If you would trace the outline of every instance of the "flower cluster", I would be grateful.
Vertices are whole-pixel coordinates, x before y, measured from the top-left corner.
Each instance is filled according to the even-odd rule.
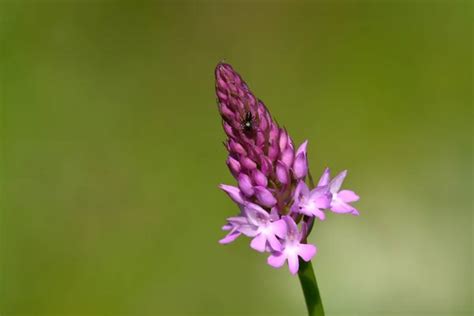
[[[219,185],[238,206],[241,212],[236,216],[229,217],[222,229],[229,232],[219,243],[226,244],[231,242],[241,235],[252,238],[250,245],[254,250],[270,253],[267,262],[274,267],[282,267],[287,260],[291,274],[296,274],[299,267],[299,257],[308,262],[316,253],[316,246],[307,243],[307,238],[312,228],[315,218],[323,221],[327,210],[337,213],[349,213],[355,215],[360,214],[350,203],[359,200],[358,196],[352,191],[340,189],[346,174],[346,170],[340,173],[331,180],[329,168],[325,170],[316,186],[312,182],[312,178],[309,172],[307,157],[307,141],[303,142],[296,150],[289,134],[274,121],[263,102],[255,97],[238,73],[228,64],[220,63],[215,70],[217,100],[224,130],[228,138],[225,144],[228,153],[227,164],[231,172],[238,182],[238,186]],[[305,183],[309,179],[310,187]]]

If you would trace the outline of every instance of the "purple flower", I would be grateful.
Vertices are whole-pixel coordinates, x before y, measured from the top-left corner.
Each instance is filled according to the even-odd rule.
[[[282,267],[287,260],[288,262],[289,270],[293,275],[297,273],[299,268],[299,256],[305,261],[310,261],[317,251],[316,247],[314,245],[301,243],[303,235],[298,229],[297,225],[293,219],[289,216],[284,216],[284,220],[287,224],[285,233],[284,231],[283,250],[273,252],[267,259],[268,264],[276,268]]]
[[[281,244],[277,237],[283,238],[286,231],[286,224],[279,216],[277,211],[273,210],[270,214],[259,206],[253,203],[245,203],[245,205],[240,205],[241,211],[240,215],[233,217],[227,219],[227,224],[223,226],[223,230],[230,231],[224,238],[219,241],[222,244],[226,244],[232,242],[242,234],[252,238],[251,247],[256,250],[262,252],[266,250],[281,250]]]
[[[331,202],[331,195],[328,186],[320,186],[310,191],[304,181],[300,181],[295,191],[294,199],[294,203],[291,209],[294,212],[298,212],[305,215],[318,217],[321,221],[325,219],[325,215],[323,210],[329,207]]]
[[[248,203],[245,208],[245,210],[249,223],[248,230],[243,231],[241,232],[250,237],[254,237],[251,242],[251,247],[259,252],[263,252],[267,249],[277,250],[277,251],[281,250],[281,244],[277,237],[283,238],[286,230],[286,225],[284,220],[279,219],[278,214],[274,209],[270,214],[258,205],[252,203]]]
[[[354,202],[359,200],[359,196],[354,192],[349,190],[345,190],[339,191],[345,178],[347,174],[347,170],[343,171],[336,176],[330,181],[330,171],[327,167],[324,172],[319,181],[318,186],[329,186],[329,191],[332,195],[332,199],[329,207],[332,212],[339,213],[350,213],[354,215],[359,215],[358,210],[348,203]]]

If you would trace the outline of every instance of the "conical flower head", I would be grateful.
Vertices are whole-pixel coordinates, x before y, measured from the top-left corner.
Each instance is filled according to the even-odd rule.
[[[286,131],[275,122],[263,102],[254,95],[239,74],[229,65],[229,64],[219,63],[216,68],[215,74],[216,78],[216,90],[219,111],[223,120],[223,128],[228,137],[226,147],[229,152],[228,165],[232,173],[237,180],[243,193],[249,200],[267,208],[271,208],[276,204],[285,205],[284,200],[291,194],[284,194],[291,186],[292,167],[295,156],[292,140]]]

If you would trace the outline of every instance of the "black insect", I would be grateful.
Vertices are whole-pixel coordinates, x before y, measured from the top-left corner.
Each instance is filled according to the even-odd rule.
[[[245,117],[242,121],[242,128],[244,132],[249,133],[253,131],[254,123],[254,118],[251,112],[249,111],[247,112],[246,113]]]

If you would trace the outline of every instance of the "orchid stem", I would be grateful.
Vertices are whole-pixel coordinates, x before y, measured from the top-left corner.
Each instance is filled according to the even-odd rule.
[[[324,316],[324,311],[318,287],[311,261],[307,262],[300,259],[299,262],[299,269],[298,274],[304,295],[308,312],[308,316]]]

